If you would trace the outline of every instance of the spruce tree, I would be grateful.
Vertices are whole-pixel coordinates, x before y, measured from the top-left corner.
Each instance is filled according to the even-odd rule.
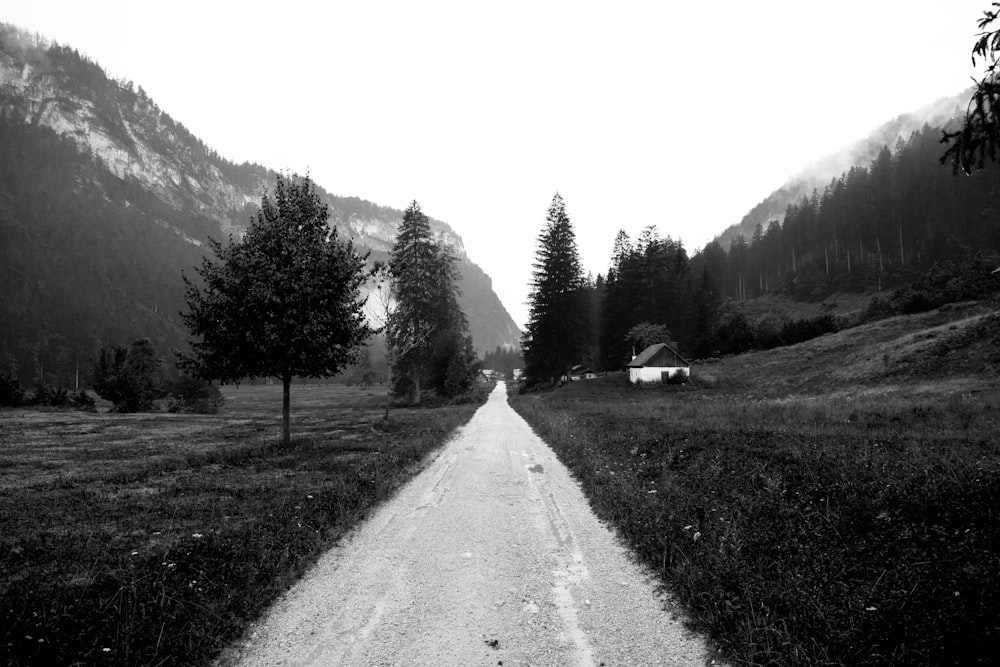
[[[522,343],[525,371],[529,383],[536,383],[555,379],[564,374],[568,377],[569,369],[580,360],[585,350],[588,310],[583,290],[584,280],[573,229],[561,196],[557,192],[548,210],[546,224],[538,238],[529,303],[529,317]]]
[[[391,355],[394,393],[407,393],[413,402],[419,403],[421,388],[431,388],[444,395],[454,395],[470,388],[475,369],[475,359],[466,318],[459,305],[457,259],[450,247],[433,239],[428,218],[415,200],[405,211],[390,258],[390,268],[394,306],[387,319],[386,336]]]

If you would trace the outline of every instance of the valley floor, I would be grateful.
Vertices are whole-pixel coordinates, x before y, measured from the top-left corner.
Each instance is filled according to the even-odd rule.
[[[243,665],[578,665],[704,665],[707,660],[703,642],[685,630],[673,607],[654,594],[655,583],[631,561],[623,547],[595,517],[581,491],[549,448],[508,405],[503,384],[427,470],[387,503],[344,545],[333,550],[280,601],[244,644],[235,648],[224,662]]]
[[[652,569],[723,658],[735,665],[861,665],[992,664],[1000,650],[1000,529],[995,517],[1000,497],[1000,307],[996,302],[970,302],[916,315],[894,317],[790,346],[694,364],[689,385],[641,389],[629,386],[623,373],[553,391],[511,397],[511,403],[572,471],[598,516],[615,527],[641,561]]]

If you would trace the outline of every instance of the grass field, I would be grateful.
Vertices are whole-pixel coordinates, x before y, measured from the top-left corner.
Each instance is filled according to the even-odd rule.
[[[233,639],[316,559],[392,491],[420,470],[427,454],[441,445],[452,430],[467,421],[479,404],[417,409],[394,409],[388,422],[381,421],[385,391],[329,386],[292,386],[292,447],[279,447],[281,386],[224,387],[227,401],[218,415],[143,414],[127,415],[65,411],[2,410],[0,418],[0,662],[11,665],[204,664]]]
[[[615,526],[641,560],[655,571],[726,660],[735,665],[884,665],[995,664],[1000,648],[1000,332],[995,304],[962,304],[917,316],[893,318],[786,348],[737,356],[693,367],[690,387],[643,390],[628,386],[623,375],[574,384],[552,392],[511,397],[514,406],[554,448],[581,483],[597,514]]]

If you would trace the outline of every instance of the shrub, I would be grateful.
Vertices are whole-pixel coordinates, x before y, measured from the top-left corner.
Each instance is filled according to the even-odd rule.
[[[827,333],[836,332],[838,328],[837,320],[833,315],[827,314],[815,318],[795,320],[786,323],[782,328],[782,340],[785,345],[791,345],[813,339]]]
[[[863,318],[863,322],[870,322],[887,318],[897,313],[892,304],[886,299],[879,297],[875,297],[869,303],[864,311]]]
[[[23,404],[25,395],[25,391],[19,380],[10,373],[0,373],[0,407],[16,407]]]
[[[48,384],[40,384],[36,386],[35,392],[29,400],[28,403],[32,405],[59,407],[64,407],[70,405],[69,395],[67,389]]]
[[[99,396],[112,402],[114,412],[135,412],[149,410],[153,407],[153,400],[158,393],[155,375],[161,361],[156,357],[149,339],[136,339],[127,350],[116,345],[111,352],[102,348],[97,366],[94,372],[94,389]]]
[[[70,404],[75,408],[79,410],[92,412],[96,410],[95,402],[92,396],[84,390],[81,389],[70,395]]]
[[[167,408],[170,413],[177,413],[216,414],[225,400],[217,386],[208,381],[187,376],[183,376],[166,388],[167,396]]]
[[[680,385],[685,384],[688,380],[688,373],[684,369],[680,369],[668,377],[667,384],[676,385]]]
[[[933,309],[932,301],[927,292],[920,290],[916,290],[910,286],[906,286],[896,291],[892,296],[891,302],[897,312],[904,314],[912,314],[927,311]]]

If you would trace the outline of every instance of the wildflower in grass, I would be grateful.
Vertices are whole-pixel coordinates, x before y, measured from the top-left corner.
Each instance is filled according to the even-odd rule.
[[[192,534],[192,537],[196,539],[199,539],[203,537],[203,534],[199,533],[196,533]]]

